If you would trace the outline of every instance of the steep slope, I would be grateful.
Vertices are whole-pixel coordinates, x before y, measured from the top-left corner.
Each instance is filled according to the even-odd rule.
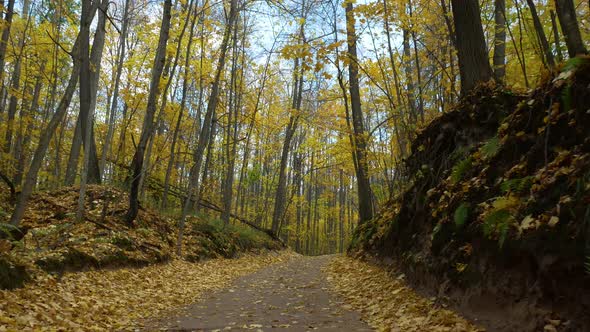
[[[590,310],[590,76],[590,58],[580,56],[565,63],[554,77],[546,77],[538,88],[528,95],[518,95],[491,85],[481,86],[454,109],[436,119],[418,135],[412,146],[412,153],[406,162],[408,176],[411,180],[404,191],[384,207],[379,217],[357,229],[351,251],[358,253],[371,253],[394,258],[415,285],[444,299],[487,324],[492,330],[507,331],[515,330],[536,331],[543,328],[570,331],[590,330],[587,314]]]
[[[0,219],[0,289],[18,287],[35,275],[47,272],[60,275],[69,271],[130,266],[139,267],[171,260],[175,251],[177,231],[176,221],[149,208],[141,208],[133,227],[129,227],[123,220],[128,207],[128,197],[126,193],[111,187],[93,185],[88,187],[85,204],[86,214],[82,222],[75,222],[79,188],[69,187],[32,196],[19,230],[9,226],[6,215],[5,220]],[[183,243],[183,258],[191,262],[217,257],[233,257],[240,252],[261,249],[279,249],[283,246],[264,233],[241,226],[226,225],[217,221],[192,217],[188,220]]]

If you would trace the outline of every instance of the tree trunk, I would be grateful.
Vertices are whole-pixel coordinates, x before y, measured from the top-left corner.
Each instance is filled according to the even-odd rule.
[[[493,63],[494,77],[498,82],[503,83],[505,79],[505,71],[506,59],[505,55],[506,45],[506,11],[505,0],[495,0],[494,14],[495,22],[494,40]]]
[[[131,164],[131,168],[133,172],[130,193],[130,205],[126,218],[127,224],[132,224],[138,213],[139,205],[138,196],[144,161],[144,154],[152,134],[157,101],[159,93],[159,86],[162,73],[166,58],[166,47],[169,35],[171,12],[171,0],[165,0],[158,44],[151,75],[151,80],[147,106],[139,142]]]
[[[278,183],[275,198],[271,231],[277,236],[279,235],[280,227],[284,212],[285,207],[287,183],[286,174],[286,169],[289,157],[289,153],[292,139],[296,129],[299,118],[299,111],[301,107],[302,98],[303,76],[303,70],[299,58],[295,58],[294,62],[293,79],[293,91],[291,108],[293,113],[290,113],[289,122],[285,131],[285,137],[283,143],[279,168],[278,173]],[[303,34],[303,23],[300,29],[300,38]]]
[[[411,64],[411,53],[409,41],[410,34],[408,29],[403,29],[403,57],[404,69],[407,83],[406,84],[406,91],[408,104],[410,111],[411,121],[414,126],[417,122],[418,118],[418,114],[415,95],[415,85],[413,80],[413,76]]]
[[[553,32],[554,39],[554,43],[557,55],[557,59],[559,62],[563,61],[563,56],[560,43],[559,30],[557,24],[556,15],[555,13],[552,9],[550,12],[552,28]]]
[[[89,141],[91,137],[91,131],[93,119],[93,113],[91,109],[92,97],[90,59],[89,54],[90,32],[90,26],[91,22],[89,16],[89,12],[91,4],[91,0],[82,0],[81,13],[80,38],[81,38],[79,55],[80,57],[80,74],[79,82],[80,116],[79,116],[82,134],[86,143],[84,146],[84,151],[83,166],[81,174],[80,187],[78,203],[78,207],[76,215],[76,222],[82,222],[84,215],[84,208],[86,185],[89,172],[90,146]],[[104,26],[104,15],[99,12],[99,21],[102,20]],[[97,34],[101,27],[99,22],[97,29]]]
[[[366,222],[373,218],[374,211],[372,194],[369,179],[367,153],[367,139],[364,128],[361,105],[358,75],[358,64],[356,44],[357,40],[355,25],[355,20],[353,10],[353,6],[351,2],[347,2],[346,7],[346,18],[348,49],[349,63],[349,77],[351,108],[353,129],[354,133],[353,137],[355,154],[358,162],[358,166],[356,170],[359,202],[359,214],[360,222]]]
[[[573,0],[555,0],[555,6],[565,40],[568,49],[569,57],[572,58],[580,54],[587,54],[587,51],[584,45],[580,32],[576,15],[575,5]]]
[[[7,121],[7,125],[5,137],[5,152],[10,153],[12,146],[12,138],[14,121],[17,111],[18,98],[16,94],[20,87],[21,68],[22,64],[24,43],[26,38],[26,33],[30,23],[30,18],[25,14],[23,18],[27,21],[23,32],[18,41],[18,45],[17,49],[19,53],[15,54],[15,58],[13,71],[10,86],[10,94]],[[0,85],[4,82],[0,81]]]
[[[492,71],[489,63],[486,45],[485,44],[484,34],[481,22],[479,0],[452,0],[452,8],[454,19],[456,37],[461,81],[461,91],[464,96],[470,91],[479,83],[489,81],[492,77]]]
[[[132,0],[125,0],[125,4],[122,21],[122,26],[119,41],[119,46],[117,52],[117,66],[111,104],[110,112],[108,118],[108,127],[105,140],[101,154],[101,158],[99,166],[101,180],[104,175],[107,156],[110,152],[113,137],[115,129],[115,124],[116,112],[118,107],[119,89],[124,62],[126,51],[126,40],[128,32],[129,20],[130,22],[129,16],[130,4]]]
[[[164,210],[167,207],[168,193],[170,183],[170,179],[175,160],[175,150],[182,121],[184,111],[186,107],[186,102],[189,86],[190,54],[192,46],[195,25],[197,16],[192,11],[193,3],[192,0],[188,7],[187,18],[193,15],[189,32],[188,41],[186,47],[182,92],[179,114],[175,125],[170,150],[170,156],[165,175],[164,186],[161,205]],[[178,52],[182,43],[182,39],[179,37],[178,46]]]
[[[245,39],[246,33],[242,33],[241,48],[238,50],[238,29],[236,28],[233,33],[233,45],[231,75],[229,94],[228,120],[226,133],[225,156],[226,173],[224,177],[222,192],[223,211],[220,217],[225,224],[229,224],[230,218],[233,195],[234,172],[237,147],[238,121],[238,111],[241,107],[242,88],[243,74],[243,70],[238,72],[237,68],[239,60],[241,68],[244,68],[244,55]]]
[[[18,161],[15,175],[14,179],[14,183],[16,186],[20,186],[25,169],[26,161],[28,157],[28,151],[31,139],[32,132],[34,127],[34,122],[39,106],[39,101],[42,85],[42,76],[43,75],[39,74],[36,79],[33,95],[32,101],[29,110],[31,117],[28,121],[22,141],[20,145],[20,151],[17,151]],[[43,64],[39,72],[43,72],[45,67]]]
[[[10,33],[14,12],[15,0],[9,0],[8,5],[6,8],[6,13],[4,19],[4,28],[2,31],[0,42],[0,83],[2,94],[5,90],[3,85],[5,72],[5,66],[6,52],[10,35]],[[2,114],[4,110],[4,102],[0,102],[0,114]]]
[[[554,58],[545,34],[543,26],[538,16],[535,4],[532,0],[526,0],[529,7],[531,14],[536,33],[539,43],[541,53],[543,58],[543,62],[547,68],[554,68],[555,64]]]
[[[79,53],[80,49],[80,36],[79,34],[71,52],[72,56],[73,66],[70,78],[57,108],[46,128],[41,133],[36,151],[28,171],[23,185],[21,194],[18,200],[10,220],[11,224],[18,226],[24,214],[25,208],[34,187],[37,181],[37,176],[40,169],[52,136],[62,121],[65,114],[66,114],[78,81],[80,69]],[[93,17],[98,7],[97,3],[93,3],[89,17]]]
[[[182,252],[182,241],[185,222],[191,206],[192,201],[198,202],[200,198],[199,195],[199,179],[203,154],[206,148],[209,144],[210,133],[214,116],[218,101],[220,82],[221,84],[221,75],[224,70],[225,66],[227,51],[231,34],[238,12],[237,0],[231,0],[228,21],[226,24],[223,37],[220,48],[220,57],[217,65],[215,77],[211,89],[210,96],[202,127],[197,144],[193,156],[193,165],[190,172],[189,188],[187,198],[184,203],[181,217],[179,221],[179,228],[177,242],[177,255],[180,256]]]

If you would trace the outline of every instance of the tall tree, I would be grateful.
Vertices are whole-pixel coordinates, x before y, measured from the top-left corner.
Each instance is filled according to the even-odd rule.
[[[219,52],[219,58],[213,83],[212,84],[206,111],[202,124],[197,144],[193,153],[193,164],[190,171],[190,175],[188,192],[185,200],[183,204],[182,213],[178,223],[179,227],[177,242],[177,255],[181,256],[182,250],[182,242],[185,222],[193,202],[198,204],[200,200],[199,189],[199,180],[202,161],[205,150],[210,143],[214,115],[217,107],[222,74],[225,68],[226,57],[233,28],[238,15],[238,5],[237,0],[230,0],[230,7]]]
[[[160,81],[166,58],[166,47],[169,36],[172,3],[171,0],[165,0],[164,4],[158,44],[151,74],[151,79],[147,105],[142,128],[141,136],[134,155],[131,166],[132,174],[130,194],[130,204],[126,219],[129,224],[133,222],[138,214],[139,204],[138,198],[144,160],[144,155],[148,142],[152,135],[154,124],[154,120],[159,92]]]
[[[555,4],[557,15],[559,19],[562,31],[564,35],[570,58],[580,54],[588,54],[582,39],[576,15],[576,9],[573,0],[555,0]]]
[[[101,154],[101,158],[99,167],[101,179],[105,171],[107,156],[110,152],[113,137],[115,129],[115,125],[116,111],[118,107],[119,89],[126,52],[126,44],[128,33],[130,17],[129,19],[130,4],[133,0],[125,0],[124,9],[122,19],[122,24],[117,52],[117,58],[115,78],[109,115],[107,120],[108,126],[107,133]]]
[[[6,13],[4,17],[4,23],[1,36],[0,43],[0,87],[2,91],[2,95],[4,92],[4,86],[3,84],[5,72],[5,66],[6,52],[10,35],[11,27],[14,14],[14,10],[15,0],[9,0],[8,4],[6,8]],[[4,103],[0,101],[0,115],[4,110]],[[4,4],[4,2],[1,3]]]
[[[273,234],[278,235],[284,214],[285,205],[287,190],[287,184],[286,169],[289,158],[289,154],[291,147],[291,143],[297,127],[299,119],[302,100],[302,93],[304,78],[304,70],[300,57],[296,56],[294,60],[293,79],[293,86],[291,104],[291,110],[289,116],[289,121],[286,128],[281,152],[281,156],[278,173],[278,181],[275,198],[271,228]],[[305,1],[302,1],[301,6],[299,30],[297,35],[298,47],[305,47],[305,22],[306,14]]]
[[[51,117],[49,122],[42,132],[39,138],[38,144],[26,175],[22,190],[10,220],[11,224],[18,226],[24,214],[25,209],[34,187],[37,181],[37,176],[42,165],[51,139],[54,133],[62,121],[68,109],[78,81],[80,69],[80,60],[79,56],[81,39],[79,33],[71,52],[73,65],[69,80],[55,112]],[[94,1],[88,15],[90,18],[94,17],[98,7],[98,1]]]
[[[492,71],[489,63],[480,14],[479,0],[452,0],[452,7],[456,37],[461,83],[461,90],[462,94],[466,94],[475,87],[478,83],[487,81],[492,78]]]
[[[369,180],[367,150],[367,138],[364,127],[360,96],[360,91],[358,75],[359,68],[358,67],[357,48],[356,46],[357,40],[355,24],[354,9],[351,1],[346,1],[346,5],[345,9],[349,64],[348,68],[349,72],[349,84],[353,131],[353,148],[354,152],[353,159],[356,155],[357,165],[356,171],[359,206],[359,222],[366,222],[373,218],[374,212],[372,193]]]
[[[527,0],[527,3],[531,12],[532,17],[535,30],[539,43],[540,48],[543,60],[543,62],[547,68],[551,68],[555,66],[555,61],[546,36],[543,26],[537,13],[536,6],[532,0]]]
[[[493,61],[494,78],[499,82],[503,82],[505,78],[506,68],[505,70],[506,62],[506,8],[505,0],[495,0],[494,5],[494,15],[495,23],[494,38]]]

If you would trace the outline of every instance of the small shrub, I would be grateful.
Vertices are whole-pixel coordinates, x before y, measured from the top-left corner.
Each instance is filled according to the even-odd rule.
[[[530,189],[532,185],[532,181],[533,177],[531,176],[526,176],[528,177],[507,180],[503,182],[500,186],[501,191],[504,193],[512,192],[515,193],[522,194],[526,193]]]
[[[502,247],[504,242],[506,238],[509,227],[509,223],[512,217],[511,213],[507,210],[502,209],[493,211],[486,216],[484,220],[484,224],[483,229],[485,235],[489,237],[494,234],[498,234],[498,238],[499,246]]]
[[[458,229],[462,228],[467,220],[469,215],[469,211],[470,207],[468,203],[464,202],[458,206],[454,213],[454,222],[457,229]]]
[[[0,223],[0,238],[5,238],[10,240],[14,240],[15,239],[15,235],[18,233],[22,234],[21,230],[17,227],[11,224],[5,223]]]
[[[578,57],[573,57],[575,58],[571,58],[567,61],[566,62],[561,70],[561,72],[565,72],[576,69],[577,68],[584,64],[588,60],[584,58]]]
[[[520,203],[519,199],[514,196],[510,196],[506,197],[497,197],[492,204],[492,208],[487,212],[484,218],[483,229],[484,235],[488,237],[497,236],[498,238],[499,246],[502,247],[507,237],[510,224],[514,218],[513,213]]]
[[[473,166],[473,161],[472,157],[469,157],[459,162],[452,168],[451,173],[451,179],[452,183],[456,183],[462,180],[465,175]]]
[[[498,152],[500,147],[500,141],[498,137],[494,135],[494,137],[488,140],[480,149],[482,155],[487,159],[494,157]]]

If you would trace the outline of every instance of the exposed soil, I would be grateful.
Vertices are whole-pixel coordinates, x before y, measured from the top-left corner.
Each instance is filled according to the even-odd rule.
[[[480,86],[462,100],[454,109],[434,120],[418,135],[412,145],[412,152],[406,161],[408,182],[403,192],[386,204],[377,218],[357,228],[352,252],[373,255],[396,262],[411,284],[448,305],[463,310],[467,315],[489,321],[483,325],[494,331],[590,331],[590,291],[590,133],[590,57],[572,58],[553,74],[545,74],[537,89],[527,94],[517,94],[491,82]]]

